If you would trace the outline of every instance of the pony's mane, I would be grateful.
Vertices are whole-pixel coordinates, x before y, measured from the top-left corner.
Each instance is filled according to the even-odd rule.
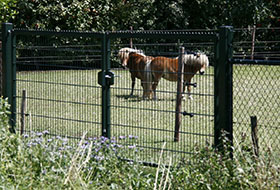
[[[126,48],[121,48],[118,53],[118,57],[120,58],[124,58],[128,57],[129,53],[130,53],[134,52],[143,56],[145,56],[144,52],[141,50],[131,48],[125,47]]]
[[[187,53],[183,55],[183,61],[185,65],[195,65],[199,64],[201,65],[205,65],[206,67],[209,66],[209,60],[206,54],[201,53],[191,54],[187,54]]]

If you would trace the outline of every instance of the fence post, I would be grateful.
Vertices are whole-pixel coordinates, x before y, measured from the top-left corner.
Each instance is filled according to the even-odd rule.
[[[26,112],[25,114],[26,108],[26,91],[27,90],[23,89],[22,94],[21,108],[21,112],[20,115],[21,113],[20,124],[20,134],[22,135],[24,134],[25,126],[25,120]]]
[[[251,134],[253,145],[253,150],[256,157],[260,156],[259,155],[258,137],[257,119],[257,117],[256,116],[252,116],[250,117],[251,121]]]
[[[102,69],[101,74],[102,94],[102,136],[109,138],[111,137],[111,132],[110,123],[111,125],[110,116],[110,84],[111,86],[110,81],[110,77],[114,77],[110,74],[110,40],[107,33],[104,33],[104,35],[102,41]]]
[[[183,59],[183,55],[185,52],[185,51],[184,47],[180,47],[179,53],[178,66],[178,75],[177,88],[176,105],[175,123],[175,127],[174,142],[178,142],[179,140],[179,134],[181,122],[181,107],[182,101],[183,83],[184,68]]]
[[[16,117],[16,90],[15,79],[16,75],[15,54],[15,36],[12,35],[13,25],[10,23],[2,23],[2,60],[3,80],[3,96],[4,98],[8,98],[8,102],[11,106],[10,111],[11,113],[9,122],[11,126],[10,131],[15,133]]]
[[[221,138],[224,132],[226,137],[230,141],[231,145],[233,145],[232,110],[232,64],[229,63],[229,60],[232,56],[232,51],[233,29],[231,26],[222,26],[219,30],[219,38],[217,44],[216,51],[216,59],[214,67],[214,112],[215,116],[214,121],[214,143],[217,148],[222,149],[223,147],[223,139]]]

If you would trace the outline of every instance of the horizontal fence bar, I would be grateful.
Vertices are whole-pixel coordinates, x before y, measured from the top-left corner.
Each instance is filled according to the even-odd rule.
[[[164,113],[176,113],[176,111],[165,110],[151,109],[143,108],[133,107],[121,106],[111,105],[112,108],[118,108],[129,109],[133,109],[145,111],[161,112]],[[213,116],[215,115],[207,114],[191,113],[191,114],[199,116],[211,117],[215,117]],[[182,114],[185,112],[181,112]]]
[[[83,70],[95,70],[95,68],[91,66],[92,67],[86,66],[71,66],[63,64],[45,64],[48,63],[50,62],[46,62],[44,65],[43,63],[39,63],[28,61],[17,61],[17,66],[33,66],[38,66],[48,68],[50,69],[47,69],[52,71],[65,69],[72,70],[78,70],[76,69]],[[66,63],[66,60],[59,60],[55,63],[65,61]],[[69,60],[67,63],[72,63],[74,62]],[[99,60],[93,60],[96,61],[101,61]],[[98,63],[94,63],[98,65],[99,67]]]
[[[15,35],[28,35],[28,36],[32,35],[49,36],[55,36],[72,37],[90,37],[101,38],[103,37],[105,33],[103,32],[85,32],[69,30],[62,30],[58,31],[54,30],[40,30],[28,29],[15,28],[13,31]]]
[[[181,94],[188,94],[196,96],[201,96],[214,97],[214,94],[204,93],[196,93],[190,92],[192,93],[184,92]],[[176,92],[172,91],[162,90],[158,90],[155,92],[159,93],[170,94],[176,94]],[[132,89],[130,88],[126,88],[116,87],[112,87],[112,89],[117,90],[125,90],[129,91]],[[133,89],[138,92],[142,92],[143,90],[139,88],[140,89]]]
[[[112,126],[116,126],[130,128],[137,129],[146,130],[157,131],[164,132],[168,132],[173,133],[174,131],[175,130],[170,130],[159,128],[151,128],[140,126],[134,126],[121,124],[117,124],[111,123]],[[209,134],[195,133],[183,131],[180,131],[181,134],[194,135],[199,136],[214,137],[214,135]]]
[[[100,106],[101,108],[102,104],[96,104],[81,102],[69,101],[54,99],[39,98],[33,97],[27,97],[25,98],[30,100],[45,101],[51,102],[64,103],[69,104],[80,105],[95,106]],[[22,96],[16,96],[16,98],[22,98]]]
[[[17,28],[13,29],[14,34],[19,35],[31,35],[52,36],[56,36],[79,37],[92,37],[101,38],[105,35],[108,35],[109,38],[162,38],[166,39],[170,38],[187,39],[205,39],[216,40],[218,37],[217,31],[213,30],[205,31],[195,31],[197,30],[189,31],[153,31],[149,30],[143,31],[133,31],[135,30],[108,32],[86,32],[67,30],[55,31],[57,30],[42,30],[26,29]]]
[[[90,85],[72,84],[74,83],[60,83],[56,82],[40,81],[30,80],[16,79],[16,81],[32,83],[47,84],[51,84],[64,86],[79,87],[91,88],[95,88],[100,89],[101,87],[97,85],[96,86]]]
[[[232,64],[243,64],[258,65],[272,65],[270,66],[280,65],[280,60],[258,60],[242,59],[229,59],[229,62]]]
[[[216,31],[153,31],[149,30],[145,31],[133,31],[127,30],[129,31],[121,31],[109,32],[108,34],[109,38],[154,38],[152,39],[157,38],[172,39],[176,38],[181,39],[196,39],[201,40],[205,39],[210,40],[216,40],[218,37],[218,35]]]
[[[136,148],[143,148],[153,150],[161,150],[175,153],[179,153],[188,154],[192,155],[194,153],[190,152],[182,151],[178,150],[170,149],[159,147],[144,146],[143,145],[141,146],[142,145],[137,145]],[[164,143],[163,140],[162,143]],[[121,143],[120,145],[122,145]]]
[[[41,135],[43,136],[47,136],[56,137],[65,138],[73,140],[78,140],[80,141],[82,137],[82,135],[78,137],[74,136],[64,135],[59,134],[61,135],[55,134],[50,132],[46,129],[45,131],[47,131],[47,133]],[[29,130],[25,130],[25,132],[26,133],[22,136],[27,137],[28,137],[28,134],[25,134],[27,133],[41,133],[44,131],[37,131]],[[87,137],[84,139],[89,140],[89,138]],[[71,142],[67,141],[71,144],[73,142],[69,141]]]
[[[51,119],[58,120],[67,121],[80,123],[95,124],[101,124],[101,122],[90,121],[82,120],[75,119],[69,118],[57,117],[51,116],[41,115],[35,114],[31,114],[33,118],[34,117],[42,118]],[[19,115],[22,113],[16,112],[17,115]]]

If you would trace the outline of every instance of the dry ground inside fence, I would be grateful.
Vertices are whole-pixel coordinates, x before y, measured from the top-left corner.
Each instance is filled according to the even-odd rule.
[[[159,100],[155,101],[145,101],[141,100],[142,92],[139,79],[136,82],[134,96],[129,97],[131,86],[130,73],[126,70],[113,70],[116,76],[115,83],[111,89],[111,135],[122,145],[131,147],[137,146],[145,160],[158,158],[161,147],[166,141],[165,156],[171,155],[172,151],[175,158],[184,155],[179,153],[192,153],[194,147],[213,143],[214,113],[214,85],[213,68],[209,67],[204,76],[196,75],[192,81],[198,83],[197,88],[192,88],[193,101],[186,99],[182,105],[182,111],[195,114],[194,117],[182,116],[180,142],[173,142],[174,135],[175,113],[176,83],[161,79],[157,93]],[[101,88],[97,83],[97,76],[98,70],[70,70],[64,71],[22,72],[17,73],[17,109],[19,113],[22,89],[27,89],[27,112],[25,131],[42,131],[46,130],[55,135],[74,137],[80,137],[87,130],[87,137],[96,137],[101,135]],[[234,130],[237,141],[241,140],[242,133],[246,133],[248,143],[250,138],[250,115],[256,115],[259,119],[259,135],[261,148],[265,149],[269,143],[275,151],[280,152],[278,147],[279,139],[279,104],[280,67],[262,69],[263,66],[253,66],[246,68],[234,66]],[[272,68],[274,75],[270,74]]]

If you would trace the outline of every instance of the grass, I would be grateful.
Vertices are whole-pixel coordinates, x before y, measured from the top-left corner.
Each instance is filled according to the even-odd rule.
[[[251,135],[250,116],[257,116],[258,124],[258,135],[261,152],[267,151],[267,147],[272,148],[276,155],[280,156],[280,150],[278,145],[280,141],[279,137],[280,133],[280,117],[279,119],[280,93],[279,89],[280,81],[280,66],[243,66],[238,65],[234,66],[233,81],[233,87],[234,91],[233,98],[233,116],[235,136],[241,141],[250,142]]]
[[[165,143],[162,147],[158,160],[158,168],[145,167],[137,162],[129,162],[120,160],[119,157],[128,153],[126,149],[114,141],[103,137],[85,140],[85,133],[78,142],[70,145],[70,140],[66,138],[49,136],[48,132],[26,134],[22,136],[18,134],[11,134],[8,129],[8,121],[6,104],[1,98],[0,133],[0,189],[7,189],[92,189],[159,189],[163,190],[168,189],[230,189],[254,189],[258,190],[275,189],[279,189],[280,166],[275,163],[275,157],[268,151],[265,157],[258,158],[254,157],[251,153],[242,149],[243,144],[235,146],[232,159],[228,153],[221,154],[211,147],[206,146],[202,148],[198,147],[187,161],[174,163],[170,156],[168,167],[166,167],[163,155]],[[139,160],[139,154],[134,147],[134,151],[133,160]],[[228,149],[226,141],[224,142],[225,148]]]
[[[197,88],[192,88],[193,100],[186,99],[182,105],[182,111],[194,113],[194,117],[182,116],[180,142],[173,142],[174,135],[175,113],[176,83],[171,82],[161,79],[157,93],[159,101],[142,101],[142,91],[139,80],[136,81],[134,96],[130,97],[131,84],[130,73],[126,70],[113,70],[116,76],[115,83],[111,89],[111,135],[120,144],[128,146],[137,146],[141,152],[140,156],[141,160],[156,162],[161,152],[162,143],[166,143],[162,156],[168,161],[167,157],[172,156],[174,161],[193,153],[194,147],[202,147],[213,143],[214,113],[214,85],[213,68],[209,67],[204,76],[196,75],[192,81],[198,84]],[[97,83],[97,76],[98,70],[69,70],[65,71],[19,72],[17,76],[18,113],[20,109],[21,94],[22,88],[27,90],[27,106],[26,131],[41,131],[48,130],[50,134],[80,138],[86,130],[88,137],[98,137],[101,133],[101,88]],[[273,87],[280,85],[279,68],[275,66],[271,75],[271,68],[256,66],[244,67],[234,66],[234,129],[235,135],[239,143],[243,133],[247,134],[246,142],[250,143],[250,115],[258,115],[259,131],[268,131],[260,136],[261,147],[269,146],[279,153],[278,143],[279,125],[279,120],[277,108],[279,104],[279,89]]]

